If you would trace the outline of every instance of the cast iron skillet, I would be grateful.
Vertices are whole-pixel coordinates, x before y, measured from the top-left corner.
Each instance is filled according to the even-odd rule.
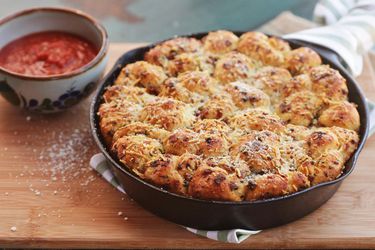
[[[360,140],[358,148],[346,164],[343,174],[338,179],[320,184],[286,196],[263,200],[248,202],[209,201],[186,197],[169,192],[144,181],[122,165],[106,146],[99,128],[99,118],[97,114],[100,105],[103,101],[102,96],[107,86],[112,84],[123,67],[127,64],[142,60],[144,55],[154,44],[129,51],[119,58],[112,70],[103,79],[92,102],[90,113],[90,120],[92,132],[96,142],[102,152],[108,160],[115,175],[123,186],[127,193],[131,197],[146,209],[159,216],[178,224],[198,229],[211,230],[222,230],[238,228],[254,230],[269,228],[284,224],[298,219],[315,210],[331,198],[343,181],[352,171],[366,139],[368,131],[368,112],[364,96],[362,92],[352,77],[344,68],[340,59],[335,53],[328,49],[300,41],[288,40],[292,48],[303,46],[311,47],[319,53],[325,63],[338,70],[346,78],[349,91],[349,100],[357,104],[361,119]],[[200,39],[208,33],[200,33],[188,36]],[[244,32],[235,32],[239,36]]]

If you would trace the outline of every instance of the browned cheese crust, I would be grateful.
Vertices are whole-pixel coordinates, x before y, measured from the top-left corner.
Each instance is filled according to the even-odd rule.
[[[312,49],[304,47],[293,49],[283,40],[256,32],[246,32],[240,38],[230,31],[220,30],[209,34],[200,40],[193,38],[179,37],[163,42],[149,50],[145,55],[144,60],[129,64],[124,67],[113,85],[106,89],[99,111],[101,132],[108,146],[123,165],[145,180],[159,187],[178,194],[200,199],[228,201],[249,201],[272,198],[294,193],[320,183],[334,180],[342,174],[346,163],[357,148],[359,140],[360,117],[355,104],[349,102],[346,81],[339,72],[322,63],[320,56]]]

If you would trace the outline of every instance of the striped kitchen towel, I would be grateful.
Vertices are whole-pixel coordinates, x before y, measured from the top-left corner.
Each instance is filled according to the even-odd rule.
[[[321,0],[317,5],[314,12],[315,19],[321,24],[328,24],[331,26],[315,28],[283,36],[287,38],[307,41],[327,47],[338,53],[348,65],[349,69],[354,76],[358,76],[362,70],[362,54],[370,49],[375,40],[375,1],[365,0],[356,1],[354,0],[339,0],[335,1],[325,0]],[[185,228],[189,231],[195,234],[219,241],[233,243],[240,243],[252,235],[259,233],[261,231],[254,231],[238,229],[219,231],[206,231],[189,228]],[[121,185],[116,179],[110,169],[109,164],[106,160],[103,154],[100,153],[95,155],[91,158],[90,165],[94,169],[122,193],[126,192]],[[370,135],[375,132],[375,103],[368,102],[370,114]]]
[[[353,76],[358,76],[362,72],[363,64],[362,54],[368,52],[373,46],[375,42],[375,0],[360,0],[356,1],[350,0],[338,0],[334,1],[328,0],[323,0],[318,3],[314,12],[315,19],[322,24],[329,24],[329,26],[314,28],[283,36],[286,38],[306,41],[329,48],[336,52],[346,63]]]
[[[375,103],[368,100],[367,101],[368,107],[370,120],[369,123],[370,121],[369,132],[369,136],[372,136],[375,132]]]

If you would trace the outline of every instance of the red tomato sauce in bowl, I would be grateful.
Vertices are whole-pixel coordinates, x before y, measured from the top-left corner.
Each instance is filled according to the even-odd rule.
[[[98,52],[98,51],[92,43],[85,39],[79,36],[64,32],[56,31],[49,31],[45,32],[35,33],[20,38],[13,41],[4,46],[0,51],[0,66],[10,71],[24,75],[35,76],[44,76],[59,75],[69,73],[84,66],[94,59]]]

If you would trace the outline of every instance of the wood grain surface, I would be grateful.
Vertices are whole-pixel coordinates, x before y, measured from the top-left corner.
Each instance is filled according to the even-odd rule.
[[[369,139],[361,155],[355,171],[346,179],[334,197],[313,213],[295,222],[280,227],[267,230],[249,238],[241,244],[235,245],[220,243],[197,236],[179,226],[157,217],[143,209],[125,195],[122,195],[88,168],[90,155],[98,151],[90,135],[88,117],[90,98],[67,112],[48,116],[29,114],[10,105],[0,98],[0,247],[94,248],[100,247],[113,248],[291,248],[323,247],[328,248],[375,247],[375,137]],[[368,98],[375,100],[374,76],[367,62],[365,72],[358,79]],[[140,44],[111,44],[109,67],[124,52]]]

